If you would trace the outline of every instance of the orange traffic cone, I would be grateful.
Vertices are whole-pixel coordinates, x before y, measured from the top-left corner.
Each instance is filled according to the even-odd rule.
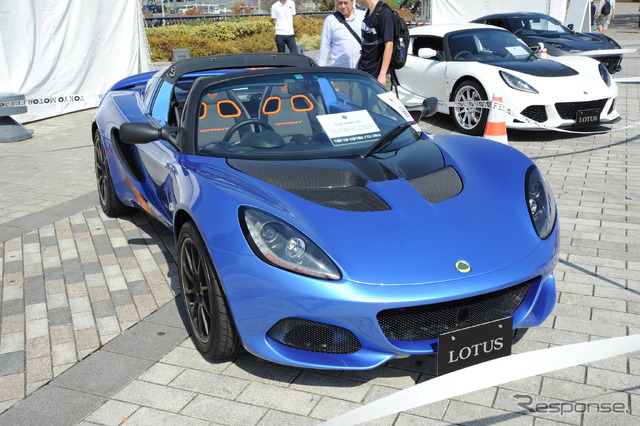
[[[508,141],[505,121],[503,112],[495,108],[495,102],[502,103],[502,97],[494,93],[492,101],[492,107],[489,112],[484,134],[484,138],[490,139],[499,142],[503,143],[508,145]]]

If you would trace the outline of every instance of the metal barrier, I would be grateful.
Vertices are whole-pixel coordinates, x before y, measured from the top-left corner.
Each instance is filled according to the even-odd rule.
[[[145,27],[149,28],[154,27],[165,26],[179,24],[183,24],[195,21],[210,22],[218,22],[242,20],[253,17],[270,17],[270,14],[230,14],[208,15],[178,15],[168,14],[164,16],[145,17]],[[333,12],[319,12],[300,12],[296,15],[324,18]]]

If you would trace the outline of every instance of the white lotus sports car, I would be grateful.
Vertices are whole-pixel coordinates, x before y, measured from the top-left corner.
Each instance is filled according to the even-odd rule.
[[[470,101],[491,100],[493,96],[501,96],[505,106],[515,113],[505,116],[507,128],[534,130],[570,127],[595,127],[620,120],[616,107],[618,89],[605,66],[592,58],[576,56],[564,56],[542,59],[515,35],[504,29],[482,24],[439,24],[410,28],[409,55],[405,67],[396,71],[399,83],[398,96],[408,106],[419,104],[426,97],[436,97],[440,100],[439,112],[451,115],[456,126],[464,134],[481,135],[485,128],[489,110]],[[541,127],[530,120],[541,123]]]

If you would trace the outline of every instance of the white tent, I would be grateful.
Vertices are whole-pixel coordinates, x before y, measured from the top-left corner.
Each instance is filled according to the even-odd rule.
[[[28,112],[12,118],[23,123],[97,106],[102,95],[118,80],[133,74],[150,70],[151,63],[148,45],[144,31],[143,19],[138,0],[0,0],[0,92],[19,93],[25,95]]]
[[[459,23],[468,22],[476,18],[493,13],[514,12],[519,12],[523,11],[532,12],[539,12],[547,14],[563,22],[565,18],[567,0],[532,0],[525,2],[522,0],[431,0],[431,23],[435,24],[448,23]]]

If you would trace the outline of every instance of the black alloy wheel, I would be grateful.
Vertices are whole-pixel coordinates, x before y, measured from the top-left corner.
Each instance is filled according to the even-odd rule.
[[[207,358],[214,360],[230,358],[238,354],[242,347],[228,310],[226,302],[206,247],[198,231],[192,223],[186,223],[182,228],[179,235],[179,259],[180,283],[187,316],[188,327],[196,348]]]
[[[95,130],[94,137],[94,154],[96,178],[100,204],[103,211],[108,217],[115,217],[126,213],[132,209],[123,204],[118,197],[115,191],[103,142],[98,129]]]

